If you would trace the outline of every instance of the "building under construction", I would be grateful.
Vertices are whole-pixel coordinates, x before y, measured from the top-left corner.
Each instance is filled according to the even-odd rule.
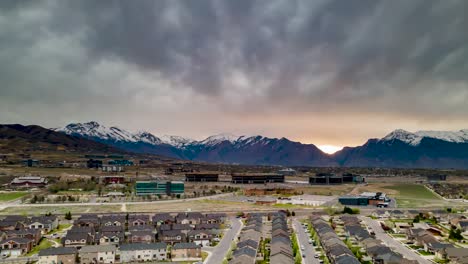
[[[231,182],[237,184],[255,184],[276,183],[284,183],[285,181],[285,176],[281,174],[271,173],[233,173],[232,176]]]

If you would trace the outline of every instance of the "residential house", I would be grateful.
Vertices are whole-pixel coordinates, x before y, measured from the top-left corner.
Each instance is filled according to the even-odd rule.
[[[108,264],[115,263],[116,247],[112,245],[93,245],[89,246],[85,246],[79,250],[80,264]]]
[[[7,238],[7,239],[0,241],[0,252],[2,255],[11,256],[19,256],[27,253],[32,249],[33,245],[33,240],[26,238]]]
[[[175,217],[168,213],[161,213],[159,214],[155,214],[152,218],[152,222],[154,226],[159,226],[163,224],[167,224],[169,225],[175,223],[176,221]]]
[[[176,243],[172,248],[171,253],[171,257],[172,261],[197,261],[202,260],[201,251],[201,246],[194,243]]]
[[[46,234],[58,228],[59,222],[57,217],[55,216],[40,216],[38,217],[32,217],[29,221],[27,226],[31,229],[40,229],[42,234]]]
[[[22,229],[20,230],[13,230],[5,231],[5,237],[8,238],[25,238],[29,239],[33,241],[33,246],[37,245],[39,242],[42,236],[41,235],[41,231],[37,229]]]
[[[167,243],[151,243],[149,244],[125,244],[119,247],[120,255],[120,261],[123,263],[142,261],[152,261],[156,260],[159,261],[163,261],[167,260]]]
[[[140,231],[130,231],[128,237],[128,242],[131,243],[150,243],[155,242],[155,234],[151,231],[147,230],[144,230]]]
[[[193,230],[189,232],[188,233],[188,238],[189,242],[192,242],[203,247],[205,246],[209,246],[212,238],[212,234],[208,231],[200,230]]]
[[[62,244],[66,247],[75,247],[79,248],[83,246],[92,244],[94,240],[96,235],[95,232],[94,227],[87,226],[81,227],[77,226],[73,226],[62,239]]]
[[[125,237],[124,232],[101,232],[96,235],[95,243],[101,245],[118,245],[124,242],[125,241]]]
[[[39,257],[37,264],[50,264],[54,263],[59,264],[74,264],[78,262],[76,262],[77,256],[77,252],[78,252],[76,248],[64,247],[59,247],[55,248],[50,248],[41,250],[38,254],[38,259]]]
[[[176,218],[176,222],[179,224],[185,224],[194,225],[199,224],[201,223],[201,219],[204,217],[203,214],[202,214],[198,212],[189,212],[185,213],[179,213]]]
[[[458,248],[450,247],[452,248],[447,248],[443,251],[445,251],[441,259],[446,259],[450,261],[449,263],[461,263],[465,264],[468,263],[468,250],[465,248]]]
[[[100,220],[97,215],[83,215],[74,221],[74,225],[80,227],[91,227],[97,230],[100,225]]]
[[[75,247],[80,248],[84,246],[92,244],[94,238],[89,235],[88,233],[84,232],[80,232],[72,233],[68,232],[62,239],[62,243],[64,247]]]
[[[178,243],[186,242],[187,239],[185,234],[179,230],[169,230],[161,232],[158,236],[159,240],[163,242],[171,244]]]
[[[123,215],[103,215],[101,219],[101,226],[118,226],[125,227],[126,219],[127,218]]]
[[[150,225],[150,217],[147,215],[129,215],[128,224],[130,226],[145,226]]]
[[[229,263],[230,264],[252,264],[256,263],[257,249],[253,249],[249,247],[244,247],[242,248],[238,248],[233,252],[232,259]]]

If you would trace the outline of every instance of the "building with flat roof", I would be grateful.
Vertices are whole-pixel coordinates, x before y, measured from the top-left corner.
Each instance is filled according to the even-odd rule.
[[[45,178],[37,176],[24,176],[22,177],[17,177],[12,180],[10,184],[10,186],[18,188],[25,187],[23,188],[32,187],[44,187],[46,186],[48,182],[47,178]]]
[[[337,175],[333,173],[318,173],[314,176],[310,176],[309,179],[309,184],[314,185],[330,185],[334,184],[353,183],[360,183],[365,182],[365,178],[359,175],[347,173],[345,173],[341,175]]]
[[[280,174],[274,173],[234,173],[233,172],[231,181],[232,183],[241,184],[255,184],[276,183],[284,183],[285,181],[285,176]]]
[[[192,172],[190,173],[186,173],[185,176],[185,181],[192,182],[217,182],[219,179],[219,173],[215,172]]]
[[[140,196],[147,195],[153,195],[164,194],[168,195],[175,194],[183,194],[185,190],[184,182],[180,181],[137,181],[135,184],[135,191],[136,195]]]

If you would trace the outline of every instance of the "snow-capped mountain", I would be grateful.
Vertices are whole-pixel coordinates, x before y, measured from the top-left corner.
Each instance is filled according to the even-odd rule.
[[[468,168],[468,130],[452,131],[420,131],[412,133],[401,129],[392,132],[380,139],[370,139],[364,145],[351,148],[347,147],[333,155],[336,161],[343,166],[374,167],[392,167],[415,168]]]
[[[346,147],[342,150],[332,155],[325,154],[312,144],[305,144],[291,141],[285,138],[270,138],[259,135],[253,136],[238,136],[230,134],[220,134],[208,137],[203,140],[195,140],[177,136],[157,136],[151,133],[143,131],[133,133],[117,127],[107,127],[95,122],[71,124],[56,130],[67,134],[86,138],[131,152],[154,154],[183,159],[205,162],[292,166],[296,165],[323,166],[394,167],[423,168],[468,168],[468,130],[452,131],[420,131],[412,133],[399,128],[380,139],[370,139],[364,145],[356,147]]]
[[[430,138],[437,139],[448,142],[457,143],[468,143],[468,129],[461,130],[457,131],[419,131],[412,133],[401,129],[397,129],[381,139],[384,141],[389,141],[397,139],[413,146],[418,146],[423,138]]]
[[[129,151],[162,155],[184,159],[213,162],[252,164],[289,165],[298,165],[309,164],[319,166],[322,164],[329,165],[334,164],[329,157],[312,144],[304,144],[290,141],[284,138],[279,139],[260,136],[238,136],[226,133],[211,136],[199,141],[177,136],[156,136],[148,132],[142,131],[133,133],[117,127],[107,127],[93,121],[86,123],[74,123],[55,130],[71,135],[78,136],[104,143]]]

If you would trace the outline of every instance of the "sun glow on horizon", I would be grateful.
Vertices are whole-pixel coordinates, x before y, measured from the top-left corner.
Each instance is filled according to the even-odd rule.
[[[344,148],[340,146],[328,145],[318,145],[317,147],[324,152],[328,154],[332,154]]]

